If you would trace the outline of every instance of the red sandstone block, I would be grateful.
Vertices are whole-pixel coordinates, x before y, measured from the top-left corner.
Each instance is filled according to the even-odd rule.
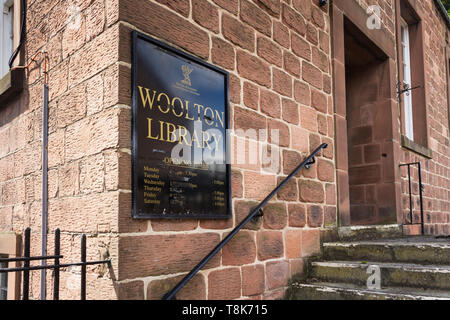
[[[186,17],[190,16],[189,15],[190,9],[190,4],[189,0],[175,0],[177,1],[169,0],[156,0],[156,1],[169,7],[170,8]]]
[[[230,218],[229,219],[221,220],[200,220],[200,226],[202,229],[221,230],[228,229],[233,227],[233,220],[234,219]]]
[[[282,287],[284,287],[288,284],[289,276],[290,276],[289,271],[289,261],[271,261],[266,264],[266,284],[268,289],[270,290]]]
[[[260,231],[257,235],[257,245],[258,259],[261,261],[275,258],[279,258],[283,256],[284,252],[284,248],[282,236],[282,231]]]
[[[321,206],[313,205],[308,205],[308,209],[307,222],[309,227],[314,228],[321,227],[323,224],[323,217],[324,219],[323,209]]]
[[[244,100],[244,104],[248,107],[253,109],[258,110],[259,102],[259,91],[258,87],[250,82],[245,81],[244,84],[243,88]]]
[[[263,225],[265,229],[282,230],[287,224],[287,218],[286,205],[283,203],[268,203],[264,208]]]
[[[104,159],[103,154],[98,154],[82,159],[80,162],[79,174],[79,178],[80,192],[86,194],[96,192],[102,192],[104,189]]]
[[[273,86],[274,90],[283,95],[288,97],[292,97],[292,77],[288,74],[281,70],[274,68],[273,69]]]
[[[1,158],[0,159],[0,181],[5,182],[10,179],[14,178],[14,158],[15,154],[9,154],[11,155]]]
[[[227,42],[219,38],[213,38],[212,43],[211,56],[212,54],[212,62],[218,65],[227,69],[234,70],[235,66],[235,54],[233,46]]]
[[[260,6],[261,8],[265,10],[270,14],[276,17],[278,17],[280,16],[281,6],[281,1],[279,0],[256,0],[256,1]]]
[[[63,128],[72,123],[77,121],[86,116],[87,105],[86,92],[86,84],[80,84],[74,88],[69,91],[57,100],[56,113],[55,115],[58,128]]]
[[[328,94],[331,94],[332,83],[331,76],[327,75],[328,74],[323,74],[323,91]],[[333,113],[333,105],[331,100],[331,97],[329,97],[328,104],[329,105],[328,112],[329,114]]]
[[[118,51],[117,49],[119,41],[119,26],[117,25],[110,28],[85,45],[79,50],[72,55],[69,64],[69,87],[72,87],[94,75],[118,60]],[[209,40],[208,42],[208,53],[209,51]]]
[[[140,280],[136,280],[138,281],[126,282],[128,283],[122,283],[118,284],[118,299],[123,300],[143,300],[144,298],[144,282]]]
[[[26,197],[25,190],[26,192],[25,180],[24,178],[20,178],[22,179],[11,180],[3,184],[2,188],[1,201],[2,205],[12,205],[24,203]]]
[[[108,190],[119,190],[117,189],[131,190],[131,175],[126,173],[131,173],[131,155],[127,153],[122,152],[118,152],[114,150],[108,150],[103,153],[105,165],[105,189]]]
[[[230,242],[226,244],[222,250],[222,264],[227,266],[229,265],[238,266],[253,263],[256,258],[256,245],[254,237],[254,233],[250,231],[242,231],[235,235],[235,236]]]
[[[421,230],[421,225],[403,225],[403,233],[408,236],[414,236],[421,235],[422,231]]]
[[[220,236],[216,233],[196,233],[192,234],[156,235],[135,236],[119,237],[119,253],[121,257],[119,261],[119,280],[156,275],[170,274],[187,271],[191,270],[198,262],[220,242]],[[205,268],[215,267],[219,265],[221,257],[219,253]]]
[[[193,19],[200,25],[214,32],[215,33],[219,33],[219,15],[218,8],[206,1],[200,0],[193,0],[192,3],[193,8],[192,13]]]
[[[245,198],[253,199],[258,200],[262,200],[275,188],[276,180],[275,175],[262,174],[255,172],[244,172],[244,190]]]
[[[281,188],[277,195],[277,199],[284,201],[297,201],[298,197],[298,186],[296,181],[294,180],[290,180]],[[280,182],[286,177],[278,177],[278,183],[282,183]]]
[[[286,175],[292,174],[290,173],[297,168],[302,161],[302,157],[301,154],[295,151],[289,150],[283,150],[283,173]],[[300,176],[300,173],[298,173],[297,176]]]
[[[326,206],[324,212],[324,227],[335,227],[337,224],[337,210],[335,206]]]
[[[105,5],[103,1],[95,1],[85,10],[86,22],[86,42],[88,42],[97,36],[102,32],[103,32],[106,20],[106,14],[105,9],[106,9]]]
[[[213,0],[216,4],[235,15],[239,14],[238,13],[238,0]]]
[[[302,106],[300,108],[300,121],[302,128],[306,129],[312,132],[316,132],[318,131],[317,112],[317,111],[311,108]]]
[[[239,268],[226,268],[228,269],[215,270],[211,272],[208,276],[208,300],[228,300],[240,298],[241,294],[241,273]]]
[[[293,30],[299,34],[303,36],[305,35],[306,31],[306,23],[304,18],[294,10],[287,5],[283,3],[282,14],[282,19],[285,24],[286,24]]]
[[[290,137],[289,128],[287,125],[280,121],[268,119],[269,141],[269,143],[275,143],[275,141],[273,141],[273,137],[274,131],[272,130],[277,130],[278,132],[278,145],[282,147],[288,147],[290,144]]]
[[[286,48],[290,48],[290,40],[289,29],[282,23],[274,20],[273,25],[273,39],[281,45]]]
[[[279,288],[281,289],[276,289],[272,291],[266,293],[262,296],[262,300],[281,300],[284,298],[286,289],[284,288]]]
[[[312,5],[311,1],[299,0],[293,0],[292,3],[293,7],[298,11],[308,20],[311,18],[311,9]]]
[[[131,193],[120,192],[118,198],[120,204],[118,216],[118,229],[120,233],[132,233],[145,232],[149,227],[148,221],[142,220],[132,219],[130,212],[131,212],[132,208],[132,204]]]
[[[333,163],[329,161],[323,159],[319,159],[318,162],[318,177],[321,181],[334,182],[335,180],[335,169]]]
[[[234,107],[234,130],[241,129],[245,131],[249,129],[259,130],[262,129],[266,129],[266,118],[260,114],[256,112],[238,107]]]
[[[49,78],[48,77],[49,85],[49,102],[56,98],[60,96],[67,90],[68,86],[68,73],[69,69],[68,66],[70,61],[66,60],[60,63],[55,67],[50,70],[48,74]]]
[[[132,24],[137,28],[162,39],[168,42],[176,45],[204,59],[208,59],[210,48],[208,34],[192,23],[177,14],[154,2],[146,1],[141,3],[138,10],[136,10],[135,2],[131,0],[121,0],[120,5],[120,19]],[[151,15],[152,19],[148,19]]]
[[[119,4],[117,0],[107,0],[105,1],[105,5],[106,15],[105,13],[106,19],[106,26],[109,27],[119,20]]]
[[[284,120],[295,125],[297,125],[299,121],[299,104],[294,101],[284,98],[282,100],[282,116],[283,120]]]
[[[323,81],[322,72],[317,68],[311,64],[305,61],[303,61],[302,66],[302,78],[307,82],[318,89],[322,89],[323,85]]]
[[[326,33],[321,30],[319,32],[319,37],[320,49],[324,51],[326,55],[330,53],[330,36]]]
[[[294,97],[296,101],[304,105],[309,106],[311,103],[311,91],[309,86],[305,83],[298,81],[294,81]]]
[[[243,196],[243,176],[241,172],[236,170],[232,170],[231,176],[232,192],[233,198],[242,198]]]
[[[301,248],[301,238],[302,230],[298,229],[299,230],[286,230],[285,232],[286,254],[286,258],[291,259],[296,258],[300,258],[302,257]]]
[[[319,135],[316,133],[310,133],[309,141],[310,143],[310,153],[311,153],[315,150],[322,144],[320,135]],[[318,156],[322,156],[323,151],[321,151],[316,155]]]
[[[229,93],[230,101],[233,103],[240,104],[241,92],[241,79],[233,74],[229,74]]]
[[[321,51],[316,47],[313,47],[312,52],[312,61],[315,66],[319,67],[323,72],[328,73],[329,73],[329,58],[326,54]]]
[[[235,225],[237,225],[245,219],[250,213],[258,204],[258,202],[254,201],[237,200],[234,204]],[[252,220],[250,221],[245,225],[243,229],[255,230],[259,230],[261,226],[262,222],[262,219],[258,219],[257,221]]]
[[[311,10],[312,16],[312,20],[315,25],[320,28],[323,29],[325,25],[325,21],[324,14],[318,7],[312,6]]]
[[[328,123],[327,118],[325,115],[319,114],[317,115],[318,127],[318,132],[323,135],[327,135],[328,129]]]
[[[305,40],[297,35],[293,33],[292,36],[292,51],[298,56],[309,61],[311,60],[311,47],[309,43]]]
[[[310,23],[307,24],[306,38],[308,42],[315,46],[319,45],[318,44],[318,33],[316,27]]]
[[[269,65],[265,62],[258,58],[247,53],[243,51],[237,51],[237,69],[240,75],[247,79],[255,82],[266,87],[270,88],[271,84],[271,73]]]
[[[305,257],[320,253],[320,230],[318,229],[310,229],[308,230],[302,230],[302,256]]]
[[[275,42],[265,37],[259,36],[257,40],[257,54],[262,58],[271,64],[281,67],[282,65],[282,52],[281,50]]]
[[[311,92],[311,106],[315,108],[316,110],[325,114],[327,113],[327,97],[321,92],[315,89],[312,89]]]
[[[162,231],[184,231],[193,230],[197,229],[198,225],[198,220],[176,220],[158,219],[154,219],[156,220],[151,220],[151,222],[152,230],[157,232]]]
[[[253,29],[245,25],[238,20],[231,16],[223,13],[222,18],[222,32],[225,38],[241,48],[251,51],[254,51],[255,47],[255,35]]]
[[[293,276],[303,274],[304,270],[304,262],[302,258],[298,258],[300,259],[291,259],[289,260],[290,268],[290,276],[293,277]]]
[[[297,227],[301,228],[305,226],[306,224],[306,213],[305,206],[302,204],[289,204],[288,206],[289,222],[289,226],[292,227]]]
[[[78,161],[72,162],[63,166],[59,167],[58,171],[59,181],[59,189],[60,187],[59,195],[60,197],[76,195],[80,192],[79,187],[80,186],[79,179],[79,163]]]
[[[299,180],[299,190],[300,200],[306,202],[319,203],[323,203],[324,199],[324,192],[323,187],[321,183],[315,181],[303,180]]]
[[[206,300],[206,284],[205,277],[201,274],[196,274],[176,295],[176,300]],[[148,283],[147,290],[147,300],[161,300],[164,295],[168,292],[176,285],[181,281],[184,275],[173,277],[159,280],[153,280]]]
[[[284,51],[283,54],[283,65],[285,70],[292,75],[296,77],[300,77],[300,60],[295,55],[288,51]]]
[[[258,264],[259,265],[242,266],[242,296],[251,296],[258,295],[263,293],[265,288],[265,280],[264,265]]]
[[[270,90],[262,89],[260,91],[260,103],[261,111],[266,114],[273,118],[280,118],[281,116],[281,111],[280,98],[277,94]]]
[[[253,4],[247,0],[241,0],[240,4],[240,17],[243,21],[247,23],[262,33],[270,37],[272,28],[272,22],[270,16],[268,15],[262,10],[257,6]]]
[[[331,205],[335,205],[336,203],[336,186],[333,184],[326,184],[326,188],[325,186],[326,192],[326,203]]]

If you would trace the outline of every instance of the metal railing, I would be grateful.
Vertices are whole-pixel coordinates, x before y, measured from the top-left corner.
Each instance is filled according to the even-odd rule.
[[[413,214],[413,203],[412,196],[411,175],[411,166],[416,165],[418,166],[419,193],[420,211],[421,223],[420,221],[422,235],[424,235],[425,234],[424,229],[424,221],[423,198],[423,194],[422,194],[424,187],[422,183],[421,164],[420,162],[411,162],[413,163],[401,164],[400,163],[399,167],[403,167],[407,166],[408,172],[409,198],[409,205],[410,209],[409,216],[409,223],[404,223],[404,225],[418,225],[418,223],[414,223]]]
[[[178,291],[185,286],[187,282],[199,272],[228,242],[251,220],[257,216],[261,216],[261,210],[279,191],[284,185],[288,182],[304,167],[308,167],[315,163],[315,156],[323,149],[329,146],[325,143],[320,146],[309,156],[288,176],[257,206],[253,208],[249,215],[237,226],[199,263],[171,290],[163,296],[162,300],[170,300],[175,297]]]
[[[80,300],[86,300],[86,265],[107,264],[110,268],[110,260],[86,261],[86,235],[82,233],[81,242],[81,262],[60,264],[60,259],[64,258],[64,256],[60,255],[60,229],[55,229],[54,250],[54,255],[42,256],[30,256],[30,247],[31,229],[27,228],[24,233],[24,248],[23,257],[9,258],[0,258],[0,262],[23,262],[23,267],[5,268],[0,268],[0,273],[19,272],[23,272],[23,280],[22,284],[23,288],[22,297],[23,300],[29,300],[30,271],[37,270],[54,269],[53,294],[53,300],[59,300],[60,274],[60,269],[63,268],[73,266],[81,266],[80,289]],[[54,265],[48,265],[44,264],[37,266],[30,266],[30,262],[36,260],[54,260]]]

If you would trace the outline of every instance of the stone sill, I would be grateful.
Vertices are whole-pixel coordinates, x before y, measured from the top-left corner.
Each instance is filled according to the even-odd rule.
[[[0,79],[0,109],[3,103],[11,97],[19,92],[23,89],[24,69],[14,69],[10,70],[7,74]]]
[[[406,136],[402,135],[401,138],[401,143],[402,147],[403,147],[414,152],[427,158],[432,159],[432,150],[424,146],[420,145],[409,139]]]

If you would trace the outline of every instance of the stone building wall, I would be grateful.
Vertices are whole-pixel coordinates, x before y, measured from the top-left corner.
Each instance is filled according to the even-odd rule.
[[[87,233],[88,260],[97,260],[103,256],[110,256],[117,266],[118,218],[121,198],[128,194],[121,189],[129,189],[128,177],[119,177],[119,163],[129,158],[129,139],[119,133],[120,124],[129,122],[128,109],[121,104],[129,97],[129,90],[119,90],[119,33],[120,27],[117,17],[117,1],[60,1],[36,0],[28,1],[27,38],[24,48],[24,60],[27,64],[37,52],[44,50],[48,53],[49,115],[48,179],[49,191],[48,225],[49,231],[48,252],[53,253],[54,229],[61,228],[61,253],[64,257],[63,262],[79,262],[81,234]],[[13,231],[21,235],[26,227],[32,227],[32,255],[41,255],[41,194],[42,184],[41,165],[42,117],[44,70],[43,56],[39,55],[25,74],[24,87],[21,93],[0,104],[0,231],[5,232]],[[113,299],[117,297],[109,273],[98,267],[88,267],[88,279],[87,298]],[[79,299],[80,289],[80,268],[64,269],[61,275],[61,299]],[[31,289],[30,298],[39,298],[40,286],[40,271],[32,271],[31,276]],[[47,272],[48,298],[52,297],[52,272]]]
[[[146,1],[137,8],[134,1],[120,0],[119,18],[127,38],[122,39],[127,53],[131,51],[130,31],[137,30],[184,50],[226,70],[230,75],[230,116],[232,129],[278,129],[280,133],[280,146],[274,145],[270,139],[259,144],[259,148],[268,143],[272,152],[279,152],[279,168],[265,168],[261,163],[249,164],[249,155],[246,164],[232,163],[232,192],[233,218],[225,221],[188,220],[180,221],[132,221],[129,212],[124,211],[119,220],[128,222],[119,226],[119,283],[125,297],[158,299],[189,271],[261,201],[274,189],[282,177],[286,176],[311,152],[322,143],[329,143],[329,147],[319,158],[316,165],[293,180],[265,209],[264,219],[245,227],[179,294],[178,298],[237,299],[245,298],[260,299],[281,298],[291,276],[303,270],[303,258],[319,251],[319,228],[336,225],[336,196],[333,141],[334,129],[332,114],[330,55],[330,26],[327,6],[320,8],[317,1],[294,1],[290,3],[278,1]],[[130,55],[123,62],[130,65]],[[246,138],[235,136],[236,142]]]
[[[88,261],[111,257],[112,269],[88,267],[87,299],[159,299],[189,271],[225,236],[306,156],[322,143],[329,143],[310,170],[304,170],[267,205],[262,219],[247,226],[179,293],[178,299],[282,299],[290,277],[303,271],[305,258],[320,251],[320,231],[337,227],[342,203],[350,197],[338,198],[338,160],[341,150],[335,134],[338,130],[336,112],[339,85],[333,77],[332,19],[329,4],[321,8],[316,0],[28,0],[27,38],[22,64],[27,63],[40,49],[48,53],[49,105],[49,252],[53,251],[53,230],[60,227],[62,234],[62,253],[66,262],[80,260],[80,234],[87,233]],[[274,170],[262,164],[232,163],[232,196],[233,218],[220,221],[196,220],[132,220],[131,215],[131,30],[137,30],[222,68],[230,73],[230,116],[232,129],[278,129],[280,134],[278,147],[269,137],[258,143],[258,151],[267,146],[272,153],[279,153],[279,168]],[[39,255],[41,246],[41,132],[44,65],[41,55],[26,73],[23,92],[0,104],[0,232],[14,232],[20,235],[27,226],[32,228],[32,255]],[[398,147],[393,155],[393,163],[423,160],[424,198],[427,234],[450,234],[449,133],[446,58],[448,29],[433,0],[425,0],[424,5],[424,56],[429,146],[433,153],[432,161],[400,146],[401,114],[399,105],[392,101],[398,116],[394,144]],[[381,9],[383,31],[395,44],[396,22],[396,2],[392,0],[366,1],[357,1],[363,10],[376,3]],[[77,299],[79,295],[79,268],[63,270],[61,282],[61,298]],[[399,188],[397,214],[401,218],[408,210],[406,171],[396,169],[394,179]],[[32,272],[32,298],[39,298],[39,272]],[[417,176],[413,176],[414,203],[417,212]],[[48,298],[51,294],[52,273],[48,272]],[[234,136],[235,142],[249,139]],[[396,58],[393,77],[397,79]]]

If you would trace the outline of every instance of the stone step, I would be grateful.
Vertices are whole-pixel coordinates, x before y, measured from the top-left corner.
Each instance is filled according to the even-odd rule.
[[[369,241],[341,242],[323,243],[323,257],[325,260],[364,261],[397,262],[439,265],[450,265],[450,242],[446,239],[440,240],[433,238],[415,238],[411,239],[388,240],[380,241]]]
[[[314,281],[349,283],[361,286],[366,286],[370,274],[367,274],[367,268],[372,265],[377,265],[380,269],[380,279],[381,287],[413,287],[427,289],[450,290],[450,266],[423,265],[400,263],[370,262],[328,261],[330,262],[312,262],[310,267],[309,278]]]
[[[450,300],[450,292],[446,292],[433,290],[406,289],[402,288],[387,288],[380,290],[368,290],[367,288],[349,284],[323,283],[315,283],[309,284],[297,283],[293,283],[290,287],[287,293],[287,299],[292,300]]]

